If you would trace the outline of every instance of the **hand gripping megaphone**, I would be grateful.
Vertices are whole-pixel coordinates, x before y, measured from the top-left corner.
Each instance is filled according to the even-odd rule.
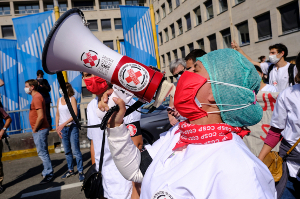
[[[163,74],[128,57],[121,55],[107,47],[96,38],[88,28],[83,14],[79,9],[75,8],[64,13],[57,21],[52,28],[48,36],[43,49],[42,63],[44,71],[50,74],[54,74],[64,70],[81,71],[96,75],[132,93],[140,99],[147,102],[150,102],[156,93],[156,97],[154,105],[157,108],[169,94],[174,85],[164,80]]]

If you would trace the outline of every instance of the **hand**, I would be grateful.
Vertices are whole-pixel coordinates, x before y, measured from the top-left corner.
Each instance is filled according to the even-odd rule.
[[[239,51],[240,49],[240,47],[234,39],[231,43],[231,47],[236,50]]]
[[[170,124],[173,126],[177,124],[178,122],[178,121],[175,117],[171,117],[170,119],[169,117]]]
[[[173,107],[175,106],[170,107],[174,110],[169,110],[168,113],[169,114],[175,117],[176,118],[178,118],[180,115],[178,111]]]
[[[120,126],[123,122],[123,119],[126,112],[126,108],[125,103],[121,98],[118,98],[114,97],[113,100],[116,104],[117,105],[119,106],[119,110],[118,112],[114,112],[108,122],[108,128],[112,128]]]
[[[107,103],[108,103],[108,96],[110,96],[113,92],[114,90],[112,89],[110,89],[105,92],[103,94],[100,101],[98,103],[98,107],[102,112],[110,110],[109,109],[109,107]]]
[[[65,125],[64,123],[56,127],[56,131],[60,138],[62,138],[62,131],[61,133],[62,129],[66,126]]]
[[[36,129],[34,128],[32,128],[32,132],[35,133],[36,133]]]
[[[2,128],[0,131],[0,140],[1,140],[3,135],[4,135],[5,132]]]

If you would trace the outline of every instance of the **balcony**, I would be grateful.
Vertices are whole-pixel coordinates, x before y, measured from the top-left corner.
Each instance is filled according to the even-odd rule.
[[[100,5],[100,9],[119,9],[119,5]]]
[[[144,3],[132,3],[130,4],[126,4],[126,6],[144,6]]]
[[[0,10],[0,15],[10,15],[10,10]]]
[[[89,11],[94,10],[94,1],[74,1],[73,4],[73,8],[77,8],[83,11]]]
[[[15,14],[23,14],[21,15],[26,14],[24,15],[29,14],[34,14],[39,13],[39,6],[38,2],[29,2],[32,4],[27,3],[23,3],[21,4],[17,3],[14,5],[15,9]]]
[[[25,10],[21,9],[23,10],[15,10],[15,14],[34,14],[39,13],[39,9],[23,9]]]
[[[83,11],[87,11],[94,10],[94,7],[92,6],[77,6],[79,7],[74,7],[72,8],[77,8]]]
[[[119,9],[119,5],[121,5],[121,2],[117,0],[118,1],[112,0],[102,0],[98,3],[100,4],[100,9]]]
[[[59,8],[59,12],[66,12],[68,10],[67,7],[63,7],[65,8]],[[54,8],[44,8],[45,11],[49,11],[54,10]]]

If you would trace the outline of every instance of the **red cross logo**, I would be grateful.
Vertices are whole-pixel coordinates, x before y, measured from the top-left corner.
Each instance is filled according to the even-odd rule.
[[[277,84],[276,80],[275,82],[274,80],[273,85],[276,86]]]
[[[133,81],[135,85],[137,85],[141,82],[138,80],[138,77],[142,76],[141,72],[140,71],[136,72],[135,73],[133,69],[130,69],[127,71],[129,75],[127,78],[125,78],[128,84],[129,83],[132,81]]]
[[[86,59],[83,60],[85,64],[89,63],[91,66],[95,66],[95,65],[94,61],[98,59],[97,56],[97,55],[92,56],[90,52],[89,52],[87,53],[86,54]]]

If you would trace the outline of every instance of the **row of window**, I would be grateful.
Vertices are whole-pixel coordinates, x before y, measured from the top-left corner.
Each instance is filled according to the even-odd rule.
[[[293,2],[285,5],[279,8],[278,9],[281,15],[282,33],[285,34],[295,31],[297,31],[300,29],[299,16],[299,6],[297,1]],[[270,12],[268,12],[255,17],[254,18],[257,25],[258,41],[268,39],[272,37],[272,32],[271,23]],[[248,22],[246,21],[235,25],[239,33],[239,37],[240,45],[245,45],[250,43],[249,31],[248,26]],[[175,37],[175,28],[173,23],[168,27],[163,30],[164,34],[165,42],[169,42],[169,28],[171,31],[171,39]],[[196,26],[201,24],[200,6],[199,6],[193,10],[195,17],[196,21]],[[189,30],[192,28],[191,21],[190,12],[184,16],[186,23],[186,29]],[[178,29],[178,36],[183,34],[182,19],[176,21]],[[227,29],[220,32],[224,37],[228,37],[228,33],[229,35],[231,30]],[[161,31],[159,34],[160,45],[164,44],[163,38],[163,34]],[[229,41],[224,44],[226,47],[230,47],[230,45],[228,46]]]
[[[111,19],[103,19],[99,20],[101,21],[101,27],[102,31],[107,31],[112,30],[111,21]],[[98,20],[87,20],[88,24],[89,24],[88,27],[91,31],[98,31]],[[116,18],[118,19],[114,19],[114,24],[115,30],[121,30],[122,28],[122,22],[120,18]]]
[[[206,0],[208,1],[204,2],[204,5],[206,9],[206,20],[208,20],[214,17],[213,6],[212,0]],[[219,0],[219,14],[228,10],[228,5],[227,0]],[[199,8],[195,9],[194,12],[195,12],[197,21],[196,24],[197,25],[201,23],[201,18],[200,5]],[[166,17],[166,7],[165,3],[161,5],[162,14],[162,18]],[[170,14],[173,10],[172,0],[167,0],[168,7],[169,11]],[[160,9],[159,11],[159,8],[156,12],[156,21],[157,23],[161,21]],[[235,0],[235,5],[239,4],[245,1],[246,0]],[[180,7],[180,0],[176,0],[176,9],[179,5]],[[183,2],[187,0],[182,0]]]

